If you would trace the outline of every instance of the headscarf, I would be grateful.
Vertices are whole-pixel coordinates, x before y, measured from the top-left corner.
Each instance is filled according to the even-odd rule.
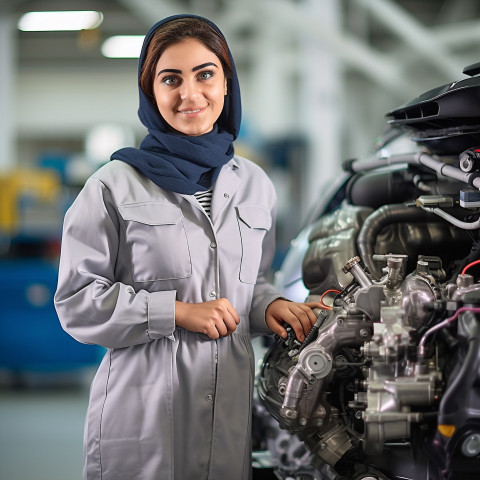
[[[172,131],[159,112],[155,101],[145,94],[140,86],[140,74],[149,43],[156,29],[170,21],[179,18],[197,18],[209,24],[223,37],[222,32],[208,19],[194,15],[185,14],[167,17],[155,24],[145,36],[139,60],[138,71],[139,105],[138,116],[149,132],[141,143],[139,149],[130,147],[120,149],[112,154],[111,159],[121,160],[134,166],[161,188],[178,193],[189,194],[210,189],[214,184],[221,169],[234,155],[233,141],[238,137],[241,118],[241,104],[239,84],[233,59],[229,48],[228,53],[232,67],[232,78],[228,80],[229,90],[225,100],[223,110],[212,131],[199,136],[190,136]]]

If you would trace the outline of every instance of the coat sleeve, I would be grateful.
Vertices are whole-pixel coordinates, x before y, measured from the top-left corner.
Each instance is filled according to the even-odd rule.
[[[119,250],[119,241],[120,225],[117,211],[108,189],[99,179],[91,178],[87,183],[65,215],[63,230],[57,289],[54,298],[55,307],[62,327],[73,337],[82,343],[97,344],[109,348],[118,348],[150,342],[161,337],[172,337],[175,327],[174,317],[175,291],[148,292],[144,290],[135,291],[131,285],[116,281],[116,261]]]
[[[250,329],[253,336],[261,334],[273,333],[266,324],[265,319],[266,309],[271,302],[278,298],[283,298],[274,286],[267,281],[267,277],[270,272],[275,252],[275,235],[276,213],[276,195],[272,184],[271,186],[272,192],[273,205],[271,209],[272,222],[272,226],[266,233],[263,241],[261,261],[256,283],[254,287],[250,316]]]

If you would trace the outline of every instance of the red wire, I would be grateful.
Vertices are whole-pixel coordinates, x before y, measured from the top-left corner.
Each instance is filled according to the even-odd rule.
[[[478,260],[473,262],[472,262],[464,267],[464,268],[461,273],[463,276],[469,268],[475,265],[480,264],[480,260]]]
[[[330,292],[341,293],[340,291],[334,289],[330,289],[326,291],[321,295],[320,302],[324,308],[328,310],[332,310],[332,307],[325,304],[324,305],[323,299],[326,294]]]

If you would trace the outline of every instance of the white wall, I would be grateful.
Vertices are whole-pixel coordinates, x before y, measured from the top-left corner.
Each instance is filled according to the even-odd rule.
[[[17,76],[14,112],[15,128],[18,136],[52,138],[73,137],[81,137],[97,123],[118,123],[140,131],[144,130],[137,117],[138,101],[138,92],[136,84],[136,67],[123,70],[116,69],[110,72],[89,70],[75,71],[70,70],[58,71],[36,70],[32,69],[20,71]]]

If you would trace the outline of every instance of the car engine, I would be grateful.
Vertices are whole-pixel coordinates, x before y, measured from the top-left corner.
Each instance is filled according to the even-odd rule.
[[[371,157],[344,162],[344,174],[333,190],[322,198],[311,222],[300,234],[286,258],[279,288],[302,281],[307,296],[297,301],[319,301],[324,308],[316,310],[317,321],[304,342],[299,342],[289,326],[287,339],[277,337],[266,353],[257,379],[258,409],[266,426],[266,441],[279,479],[312,480],[472,480],[480,477],[480,79],[480,63],[465,68],[468,78],[431,90],[387,114],[388,126]]]

